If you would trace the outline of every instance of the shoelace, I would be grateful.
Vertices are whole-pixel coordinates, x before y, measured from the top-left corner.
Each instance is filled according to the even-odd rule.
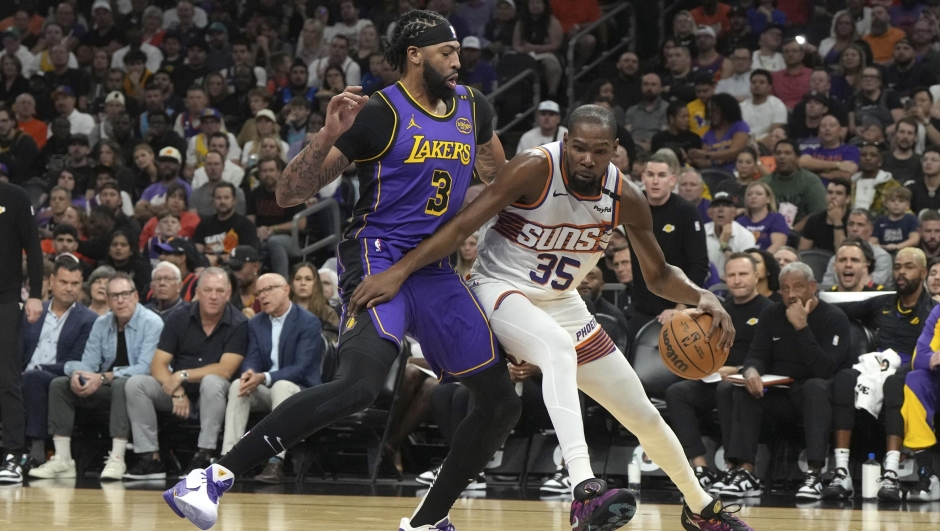
[[[845,488],[844,484],[848,478],[847,474],[840,471],[842,469],[837,469],[831,483],[832,486],[840,486]]]
[[[814,487],[818,481],[818,475],[812,474],[807,474],[805,478],[803,486],[807,487],[814,488]]]
[[[560,484],[564,485],[565,472],[561,471],[557,471],[550,479],[550,481],[555,481]]]
[[[731,483],[732,486],[737,487],[741,487],[741,484],[748,480],[752,485],[754,482],[750,480],[750,474],[745,470],[740,470],[735,476]]]
[[[879,482],[882,483],[882,486],[889,486],[897,489],[898,479],[895,473],[892,471],[886,471],[879,479]],[[891,476],[887,473],[891,472]]]
[[[735,503],[736,504],[723,505],[721,510],[716,516],[717,520],[722,523],[726,523],[743,524],[743,522],[733,514],[738,512],[742,509],[742,505]]]

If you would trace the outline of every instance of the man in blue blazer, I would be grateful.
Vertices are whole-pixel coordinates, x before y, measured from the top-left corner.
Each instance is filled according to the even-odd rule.
[[[282,275],[273,273],[260,276],[256,283],[256,297],[261,303],[262,311],[249,321],[249,341],[248,350],[241,368],[242,376],[231,384],[226,412],[222,454],[227,453],[245,432],[250,411],[270,411],[295,393],[321,383],[319,371],[323,350],[320,321],[306,309],[291,303],[289,285]],[[281,451],[255,479],[267,483],[282,482],[285,451]]]
[[[45,440],[48,434],[47,421],[49,385],[54,378],[64,375],[64,367],[67,362],[80,360],[93,325],[98,316],[78,301],[81,293],[83,279],[81,266],[72,255],[62,255],[56,259],[51,280],[52,299],[44,303],[41,318],[33,324],[23,319],[23,339],[22,350],[24,407],[26,419],[25,437],[32,440],[30,454],[41,463],[45,460]]]

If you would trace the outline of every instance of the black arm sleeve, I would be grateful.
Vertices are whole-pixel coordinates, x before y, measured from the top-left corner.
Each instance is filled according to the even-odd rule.
[[[475,104],[476,140],[477,145],[487,144],[491,139],[494,133],[493,126],[494,110],[489,102],[483,94],[478,90],[471,87],[467,87],[471,94],[471,97]]]
[[[378,156],[388,146],[394,131],[395,115],[393,110],[382,96],[374,95],[359,113],[350,129],[341,135],[336,141],[334,145],[350,161],[362,160]]]
[[[21,196],[20,217],[17,224],[20,232],[19,237],[27,256],[27,271],[29,286],[29,298],[42,299],[43,265],[43,259],[37,223],[33,216],[31,204],[25,192],[19,190],[17,194]]]

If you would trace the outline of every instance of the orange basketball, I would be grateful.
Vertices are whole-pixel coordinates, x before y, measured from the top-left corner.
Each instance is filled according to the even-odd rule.
[[[681,377],[688,379],[701,379],[717,371],[726,362],[728,353],[717,347],[721,335],[715,332],[710,341],[706,339],[706,334],[712,324],[712,316],[703,314],[694,320],[687,312],[675,312],[662,328],[659,343],[659,349],[664,363],[669,370]]]

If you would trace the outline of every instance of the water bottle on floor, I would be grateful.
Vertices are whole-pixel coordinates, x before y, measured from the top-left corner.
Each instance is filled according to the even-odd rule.
[[[636,494],[640,493],[641,481],[641,470],[638,458],[635,455],[628,466],[628,482],[627,489]]]
[[[862,467],[862,499],[876,499],[879,488],[879,482],[878,480],[881,475],[881,465],[875,459],[875,453],[870,453],[867,460]]]

